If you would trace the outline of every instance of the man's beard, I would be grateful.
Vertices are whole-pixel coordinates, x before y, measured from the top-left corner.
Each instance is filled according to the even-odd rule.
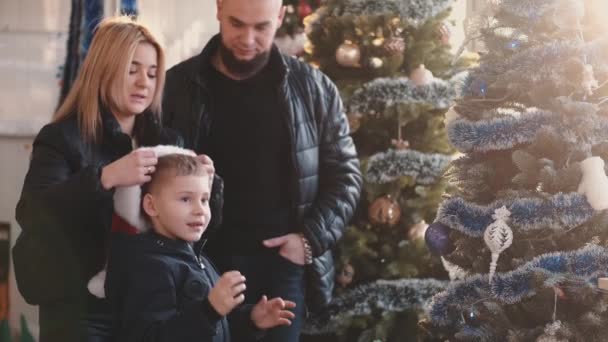
[[[219,50],[222,61],[228,71],[235,76],[244,77],[252,76],[262,69],[267,64],[270,55],[270,51],[265,51],[256,55],[250,60],[245,61],[237,59],[233,52],[225,46],[222,41],[220,44]]]

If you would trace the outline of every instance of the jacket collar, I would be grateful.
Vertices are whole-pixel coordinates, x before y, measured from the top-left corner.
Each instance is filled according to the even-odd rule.
[[[144,146],[153,145],[163,143],[161,133],[160,125],[151,112],[147,111],[136,116],[133,131],[133,136],[135,136],[139,145]],[[104,139],[111,141],[123,140],[127,135],[123,133],[121,128],[117,120],[110,110],[105,106],[101,106],[101,115]]]
[[[104,136],[109,137],[114,137],[120,134],[122,134],[122,130],[117,120],[110,110],[105,106],[101,105],[101,113],[102,127]]]
[[[220,34],[216,34],[207,44],[197,58],[198,60],[194,67],[198,69],[198,71],[189,73],[194,81],[205,88],[207,88],[206,83],[208,79],[210,69],[208,68],[212,66],[212,58],[217,51],[221,43],[221,38]],[[269,63],[272,69],[277,75],[279,80],[284,80],[289,73],[289,69],[285,59],[286,57],[281,54],[277,46],[273,44],[270,54]]]
[[[149,234],[150,239],[151,243],[156,244],[155,248],[162,248],[168,250],[166,251],[172,253],[185,254],[192,255],[194,252],[193,248],[192,243],[177,239],[178,240],[171,239],[157,233],[152,230],[145,234]]]

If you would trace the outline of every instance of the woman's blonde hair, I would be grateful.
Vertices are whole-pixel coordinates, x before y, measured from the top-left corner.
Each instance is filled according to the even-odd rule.
[[[149,43],[156,49],[157,57],[156,87],[153,99],[149,109],[160,123],[162,94],[165,78],[165,61],[163,49],[147,27],[135,22],[130,17],[120,16],[105,19],[99,24],[87,54],[76,79],[64,101],[52,117],[54,122],[59,121],[73,115],[77,115],[81,135],[86,142],[98,142],[102,128],[101,114],[102,106],[111,110],[121,107],[119,94],[126,92],[128,74],[135,51],[139,43]]]

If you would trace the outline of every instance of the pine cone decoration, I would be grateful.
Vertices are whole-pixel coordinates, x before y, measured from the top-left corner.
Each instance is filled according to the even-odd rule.
[[[399,37],[394,37],[387,40],[384,46],[384,48],[388,55],[392,55],[401,54],[405,51],[405,42],[403,38]]]

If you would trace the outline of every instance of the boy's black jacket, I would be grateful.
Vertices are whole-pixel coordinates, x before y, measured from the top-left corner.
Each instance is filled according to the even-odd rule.
[[[227,318],[221,316],[212,308],[207,299],[209,291],[219,278],[218,274],[212,264],[199,251],[195,251],[190,243],[178,240],[172,240],[154,233],[146,233],[137,235],[113,234],[106,281],[106,295],[110,301],[115,319],[114,332],[116,341],[170,341],[223,342],[230,341]],[[239,330],[246,334],[259,335],[250,318],[252,306],[241,306],[231,313],[231,324],[239,324]]]

